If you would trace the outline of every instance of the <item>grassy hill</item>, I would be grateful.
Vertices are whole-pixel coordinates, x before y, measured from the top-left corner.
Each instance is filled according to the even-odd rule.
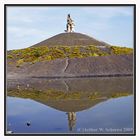
[[[8,64],[16,64],[17,67],[19,67],[23,65],[24,63],[28,63],[33,64],[37,62],[49,61],[58,59],[71,58],[77,58],[94,57],[103,56],[116,55],[131,54],[133,53],[133,49],[132,48],[120,47],[115,46],[105,47],[103,48],[102,46],[101,48],[93,45],[88,45],[90,46],[71,46],[73,47],[67,46],[59,46],[48,48],[50,47],[45,46],[28,48],[17,50],[15,50],[9,51],[7,56],[8,60]]]
[[[30,47],[23,49],[7,51],[8,77],[30,77],[34,76],[43,77],[70,77],[93,76],[102,76],[123,75],[133,75],[133,49],[131,48],[115,46],[112,46],[107,43],[97,40],[89,36],[79,33],[61,33],[34,45]]]

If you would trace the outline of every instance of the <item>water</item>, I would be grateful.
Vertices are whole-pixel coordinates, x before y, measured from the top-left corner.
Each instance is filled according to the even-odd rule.
[[[12,131],[15,133],[36,133],[34,134],[43,133],[47,134],[54,133],[86,133],[95,134],[99,133],[101,134],[108,133],[119,134],[126,133],[133,134],[133,103],[134,99],[132,92],[133,90],[132,77],[128,77],[126,78],[107,78],[67,79],[54,79],[56,80],[38,79],[32,80],[30,79],[26,80],[26,85],[24,81],[10,81],[8,86],[9,88],[7,100],[7,129]]]

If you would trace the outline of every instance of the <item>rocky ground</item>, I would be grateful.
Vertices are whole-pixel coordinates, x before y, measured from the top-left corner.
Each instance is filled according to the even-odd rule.
[[[97,46],[109,46],[109,44],[102,41],[100,41],[85,34],[77,33],[73,32],[75,33],[61,33],[50,38],[40,42],[32,46],[32,47],[45,46],[43,45],[47,46],[46,45],[50,47],[55,46],[61,45],[66,46],[83,45],[81,46],[91,45],[93,44]]]
[[[16,64],[8,65],[7,68],[7,78],[14,78],[33,77],[46,77],[50,78],[69,77],[83,77],[88,76],[86,77],[95,76],[118,76],[133,75],[133,55],[121,55],[117,56],[115,55],[112,55],[108,56],[91,57],[81,58],[76,58],[68,59],[70,58],[52,60],[52,61],[41,62],[37,62],[34,64],[26,63],[24,64],[20,67],[16,67]]]

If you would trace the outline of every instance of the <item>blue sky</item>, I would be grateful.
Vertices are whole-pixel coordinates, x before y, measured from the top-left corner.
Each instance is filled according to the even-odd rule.
[[[75,23],[75,32],[78,32],[86,34],[99,40],[104,41],[113,45],[116,45],[129,47],[133,47],[133,7],[118,7],[107,7],[97,6],[99,7],[94,6],[86,7],[87,6],[81,7],[60,7],[62,6],[56,7],[49,7],[45,6],[41,7],[38,6],[34,7],[8,7],[7,10],[7,48],[8,50],[24,48],[28,47],[46,39],[60,33],[64,32],[66,26],[66,22],[67,14],[71,13],[71,16]]]

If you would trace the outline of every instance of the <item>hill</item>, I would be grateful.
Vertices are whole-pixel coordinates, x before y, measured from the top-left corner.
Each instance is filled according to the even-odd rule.
[[[50,47],[55,46],[60,46],[58,45],[65,46],[73,46],[78,45],[78,46],[80,45],[85,46],[89,45],[102,46],[110,46],[109,44],[102,41],[100,41],[87,35],[79,33],[77,33],[73,32],[75,33],[61,33],[50,38],[36,44],[30,47],[46,46]]]
[[[133,75],[133,49],[124,47],[112,46],[108,46],[107,43],[101,42],[95,39],[83,34],[77,33],[63,33],[55,36],[28,48],[17,50],[12,50],[7,52],[7,62],[8,66],[7,68],[8,74],[8,78],[32,77],[47,77],[52,78],[69,77],[102,76],[116,76]]]

